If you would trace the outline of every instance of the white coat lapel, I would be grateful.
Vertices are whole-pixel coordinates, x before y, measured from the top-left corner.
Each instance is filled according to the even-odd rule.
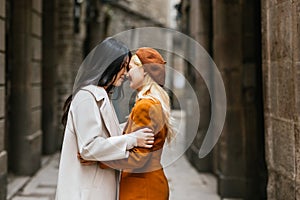
[[[103,102],[99,109],[100,112],[103,120],[108,131],[111,137],[112,136],[117,136],[122,134],[122,131],[119,125],[119,122],[116,115],[113,105],[112,105],[108,96],[104,88],[98,87],[94,85],[88,85],[81,89],[91,92],[95,97],[96,101],[104,100],[103,101]]]
[[[103,103],[101,107],[100,106],[100,110],[102,117],[107,129],[108,129],[110,135],[112,136],[116,136],[121,135],[121,128],[120,128],[118,120],[113,106],[108,98],[109,97],[105,98]]]

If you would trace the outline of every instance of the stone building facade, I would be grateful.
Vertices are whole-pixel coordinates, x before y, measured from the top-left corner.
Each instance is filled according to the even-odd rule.
[[[166,27],[168,23],[166,8],[168,1],[161,2],[157,0],[151,2],[144,0],[135,1],[123,0],[116,1],[112,0],[53,0],[49,1],[43,0],[0,0],[0,199],[6,199],[7,193],[7,185],[14,181],[13,177],[20,175],[30,177],[40,168],[42,155],[57,152],[61,147],[63,132],[63,128],[60,121],[64,101],[72,91],[73,83],[79,66],[86,54],[104,38],[132,28],[148,26],[155,26]]]
[[[207,129],[207,121],[201,122],[196,139],[187,154],[191,162],[200,171],[211,171],[218,177],[218,191],[221,197],[251,199],[300,199],[299,186],[299,115],[299,69],[300,1],[278,1],[267,0],[263,1],[236,1],[182,0],[180,6],[181,19],[180,24],[181,30],[197,40],[210,54],[221,72],[226,89],[227,99],[227,114],[223,132],[213,152],[202,160],[197,157],[203,136]],[[203,90],[201,98],[208,99],[206,103],[200,101],[201,111],[201,116],[210,116],[209,106],[209,99],[201,78],[189,74],[191,80],[199,91]]]
[[[262,2],[261,12],[262,18],[262,60],[263,78],[264,100],[265,135],[266,141],[266,158],[269,178],[267,190],[269,199],[284,199],[289,200],[296,199],[300,199],[300,175],[299,171],[300,167],[300,151],[300,144],[300,82],[300,1],[279,0],[275,1],[268,0]]]
[[[0,199],[5,199],[6,197],[6,189],[7,165],[7,152],[5,146],[5,117],[6,119],[5,111],[6,113],[5,104],[5,58],[6,54],[5,41],[5,31],[6,19],[5,0],[1,0],[0,3]]]
[[[83,47],[85,28],[80,32],[74,32],[74,9],[75,5],[73,0],[59,1],[50,1],[34,0],[30,1],[16,0],[0,0],[0,7],[0,74],[0,167],[0,199],[6,199],[7,185],[13,181],[12,176],[31,176],[41,167],[41,155],[55,153],[60,148],[62,129],[58,119],[61,112],[62,102],[67,93],[71,92],[72,83],[77,63],[80,63],[83,56]],[[84,10],[82,10],[78,24],[84,26],[83,20]]]

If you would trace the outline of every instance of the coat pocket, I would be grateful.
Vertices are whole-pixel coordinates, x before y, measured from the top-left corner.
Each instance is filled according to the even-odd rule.
[[[108,191],[98,188],[90,188],[86,189],[81,189],[80,194],[80,200],[115,200],[116,198],[116,194],[117,193]]]
[[[96,168],[94,176],[92,182],[92,187],[96,187],[96,188],[100,187],[101,184],[103,184],[104,172],[97,164],[96,167]]]

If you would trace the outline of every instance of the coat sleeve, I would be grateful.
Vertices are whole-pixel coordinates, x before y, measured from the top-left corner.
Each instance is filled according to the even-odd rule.
[[[138,101],[135,107],[130,120],[133,120],[132,131],[135,131],[139,129],[147,127],[153,130],[155,135],[163,128],[164,124],[164,119],[162,109],[160,104],[154,103],[149,100],[143,100],[139,102]],[[153,147],[149,148],[135,147],[129,151],[129,155],[128,158],[112,161],[105,162],[101,162],[100,167],[104,168],[108,167],[116,169],[131,169],[142,168],[146,164],[149,159],[151,159],[151,155],[153,151]]]
[[[91,96],[89,96],[83,100],[72,109],[71,112],[75,134],[77,138],[78,149],[79,153],[83,159],[87,160],[96,161],[102,161],[120,159],[128,157],[128,152],[126,149],[128,145],[129,139],[124,135],[116,136],[107,138],[103,137],[105,133],[102,131],[104,127],[103,121],[101,120],[101,116],[96,100]],[[119,129],[116,127],[116,131]],[[75,154],[78,152],[74,152]]]

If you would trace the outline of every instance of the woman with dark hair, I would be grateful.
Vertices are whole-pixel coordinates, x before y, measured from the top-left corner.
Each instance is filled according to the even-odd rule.
[[[126,72],[131,56],[129,49],[122,43],[112,38],[107,38],[93,49],[83,62],[78,71],[75,81],[72,94],[67,100],[64,106],[64,112],[62,120],[65,127],[64,138],[61,155],[56,196],[56,200],[99,200],[103,199],[108,200],[115,200],[117,191],[117,172],[112,169],[103,169],[99,168],[98,161],[106,161],[126,158],[129,154],[129,150],[135,147],[151,148],[154,141],[154,136],[151,129],[147,128],[137,130],[127,135],[123,135],[113,107],[108,95],[114,87],[120,86],[124,80]],[[79,162],[78,157],[90,161],[85,164]]]
[[[131,149],[128,157],[120,160],[100,162],[101,169],[109,168],[122,169],[120,184],[119,200],[131,200],[135,199],[146,200],[169,200],[169,189],[168,182],[161,164],[161,157],[165,141],[170,142],[175,136],[173,129],[169,96],[166,92],[163,87],[165,83],[165,61],[159,52],[152,48],[146,47],[142,47],[137,50],[130,60],[128,75],[131,88],[136,90],[137,94],[135,104],[129,116],[124,132],[126,134],[144,127],[151,128],[155,135],[155,140],[152,148],[147,149],[138,147]]]

